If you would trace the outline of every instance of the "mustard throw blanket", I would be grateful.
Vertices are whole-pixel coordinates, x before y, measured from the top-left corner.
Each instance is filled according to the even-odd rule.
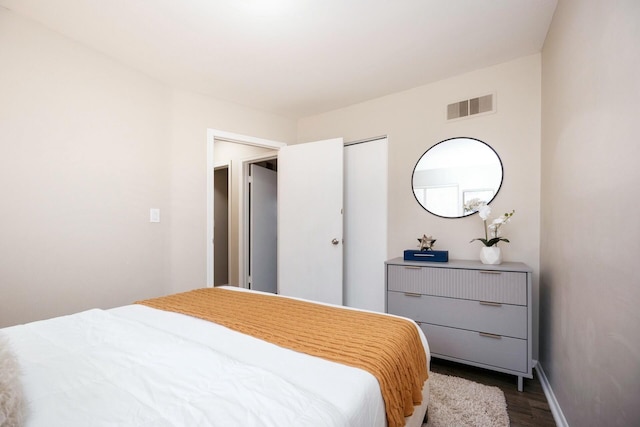
[[[426,356],[416,325],[406,320],[379,314],[349,310],[287,298],[216,288],[205,288],[183,293],[137,302],[153,308],[180,313],[211,321],[237,331],[293,350],[366,370],[378,379],[383,397],[389,427],[404,426],[404,417],[412,414],[414,404],[421,404],[423,383],[428,378]]]

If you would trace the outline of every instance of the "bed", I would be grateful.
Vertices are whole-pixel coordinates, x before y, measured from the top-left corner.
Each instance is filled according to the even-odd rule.
[[[167,300],[155,299],[108,310],[90,310],[72,315],[1,329],[0,333],[7,341],[21,368],[21,382],[27,404],[25,423],[26,427],[123,426],[277,426],[378,427],[404,425],[413,427],[421,425],[428,406],[429,394],[428,380],[420,378],[419,397],[413,396],[412,411],[406,411],[401,423],[394,422],[388,411],[390,400],[380,376],[358,367],[294,350],[295,345],[310,345],[296,335],[293,347],[287,348],[257,337],[252,331],[239,332],[234,323],[225,319],[213,321],[164,306]],[[281,305],[310,304],[305,301],[231,287],[209,289],[235,298],[266,298]],[[253,325],[267,324],[275,314],[264,314],[244,299],[240,304],[254,321]],[[411,321],[404,319],[416,332],[427,370],[430,358],[428,344],[421,330]],[[313,303],[304,307],[306,321],[313,316],[306,307],[320,306],[346,313],[373,314],[365,311]],[[375,314],[387,321],[401,319],[396,316]],[[395,341],[396,333],[384,340]]]

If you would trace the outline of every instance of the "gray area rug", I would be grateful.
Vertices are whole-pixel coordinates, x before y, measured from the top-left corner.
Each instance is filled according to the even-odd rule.
[[[429,372],[430,390],[430,401],[428,411],[428,422],[422,427],[438,427],[495,426],[506,427],[510,425],[504,394],[499,388],[484,385],[461,378]]]

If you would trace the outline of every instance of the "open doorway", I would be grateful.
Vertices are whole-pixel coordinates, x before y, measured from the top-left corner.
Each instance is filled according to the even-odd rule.
[[[229,283],[229,206],[229,165],[214,168],[214,236],[213,240],[214,248],[214,286],[224,285]]]
[[[247,287],[246,278],[246,238],[246,224],[243,218],[242,205],[245,198],[245,187],[243,183],[243,160],[261,155],[266,158],[268,153],[273,158],[277,157],[277,150],[287,145],[284,143],[212,129],[207,129],[207,235],[206,274],[208,287],[213,287],[215,273],[214,262],[217,257],[216,252],[224,251],[228,257],[228,285]],[[220,228],[215,219],[216,202],[215,197],[215,169],[228,164],[228,225],[228,248],[223,247],[220,243],[215,243],[214,228]]]

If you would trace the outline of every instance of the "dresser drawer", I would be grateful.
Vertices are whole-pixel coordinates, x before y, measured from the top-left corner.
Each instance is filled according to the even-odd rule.
[[[436,357],[440,355],[491,366],[525,373],[529,371],[527,352],[527,341],[508,337],[497,338],[484,336],[476,332],[428,324],[424,323],[420,325],[427,338],[432,356]]]
[[[475,269],[459,269],[413,266],[408,265],[388,265],[387,272],[388,290],[454,298],[520,305],[527,306],[527,273],[523,272],[489,270]]]
[[[423,322],[437,325],[446,326],[524,339],[527,339],[527,307],[523,306],[491,303],[442,297],[427,296],[419,294],[407,294],[399,292],[389,291],[387,295],[387,312],[410,318],[418,322]]]

